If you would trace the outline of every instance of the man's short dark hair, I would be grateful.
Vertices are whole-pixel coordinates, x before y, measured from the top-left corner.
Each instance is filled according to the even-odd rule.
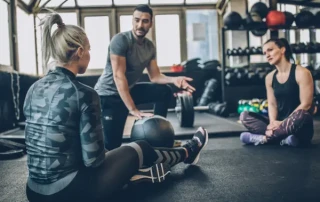
[[[151,17],[151,21],[152,21],[153,15],[153,10],[146,4],[139,4],[141,5],[137,5],[134,10],[134,11],[138,10],[137,11],[149,13]]]

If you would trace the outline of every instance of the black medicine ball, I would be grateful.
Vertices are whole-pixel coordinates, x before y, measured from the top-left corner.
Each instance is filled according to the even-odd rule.
[[[175,136],[174,130],[171,124],[166,118],[156,115],[152,116],[154,117],[145,117],[142,119],[136,121],[133,126],[131,133],[131,141],[142,140],[144,140],[148,142],[151,146],[156,147],[165,147],[172,148],[174,145],[174,134]]]
[[[241,24],[242,26],[243,21],[241,15],[238,13],[233,11],[231,12],[227,15],[225,16],[223,22],[224,20],[224,26],[229,29],[236,29],[240,28]]]
[[[285,17],[285,26],[286,28],[290,28],[292,25],[295,19],[294,15],[291,13],[287,11],[284,11]]]
[[[312,12],[305,10],[303,11],[302,11],[296,15],[295,19],[296,25],[299,28],[307,28],[314,25],[314,16]]]
[[[260,2],[258,2],[254,4],[251,8],[250,13],[258,13],[261,17],[262,19],[266,17],[269,11],[269,8],[265,5],[267,4]]]
[[[319,27],[320,27],[320,11],[319,11],[315,14],[314,19],[314,26]]]

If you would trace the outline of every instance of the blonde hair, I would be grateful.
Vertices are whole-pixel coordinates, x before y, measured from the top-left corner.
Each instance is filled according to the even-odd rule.
[[[46,70],[48,65],[48,62],[51,56],[57,63],[63,64],[67,64],[74,59],[75,54],[78,48],[80,47],[84,48],[86,44],[86,40],[87,36],[83,28],[73,25],[65,25],[61,17],[58,13],[52,12],[43,17],[40,22],[41,27],[43,24],[42,31],[42,51],[43,69]],[[55,30],[51,36],[51,29],[54,24],[58,24],[58,29]]]

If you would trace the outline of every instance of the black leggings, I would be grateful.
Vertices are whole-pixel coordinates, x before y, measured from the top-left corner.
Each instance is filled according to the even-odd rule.
[[[313,118],[311,114],[307,111],[303,110],[297,110],[284,120],[283,121],[278,128],[273,131],[273,136],[267,139],[271,142],[281,140],[285,138],[290,135],[294,135],[298,138],[301,145],[305,145],[309,144],[313,136],[314,131],[313,128]],[[240,119],[243,124],[251,133],[265,135],[269,121],[268,117],[252,112],[245,111],[240,114]]]
[[[124,103],[119,95],[113,96],[100,96],[101,101],[102,115],[102,121],[104,133],[105,148],[109,150],[114,149],[121,146],[122,140],[123,132],[125,124],[128,114],[128,110]],[[166,117],[169,105],[173,95],[171,87],[169,85],[165,85],[149,83],[137,83],[130,91],[131,97],[136,105],[148,103],[155,103],[154,114]]]
[[[57,193],[50,195],[42,195],[33,191],[27,186],[26,193],[27,191],[27,197],[30,202],[40,202],[47,201],[45,202],[62,201],[89,201],[105,199],[121,189],[124,185],[128,183],[131,177],[136,174],[139,168],[151,166],[155,163],[168,163],[171,167],[185,160],[186,156],[186,151],[183,147],[173,148],[152,148],[146,141],[137,141],[120,147],[106,153],[104,162],[97,168],[83,168],[79,170],[76,176],[68,186]]]

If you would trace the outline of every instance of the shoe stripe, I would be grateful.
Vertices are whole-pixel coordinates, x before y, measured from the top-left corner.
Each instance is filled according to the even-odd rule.
[[[158,164],[156,164],[156,169],[158,177],[158,182],[160,182],[160,175],[159,171]]]
[[[174,152],[172,152],[173,160],[172,158],[172,163],[169,165],[175,165],[177,160],[176,153]]]
[[[163,180],[165,180],[164,171],[163,164],[161,162],[161,167],[163,178]]]
[[[158,156],[158,158],[156,162],[154,163],[159,163],[163,161],[164,158],[162,154],[159,150],[155,150]]]
[[[170,162],[170,157],[167,151],[163,151],[165,158],[166,156],[166,161],[163,163],[169,164]]]

